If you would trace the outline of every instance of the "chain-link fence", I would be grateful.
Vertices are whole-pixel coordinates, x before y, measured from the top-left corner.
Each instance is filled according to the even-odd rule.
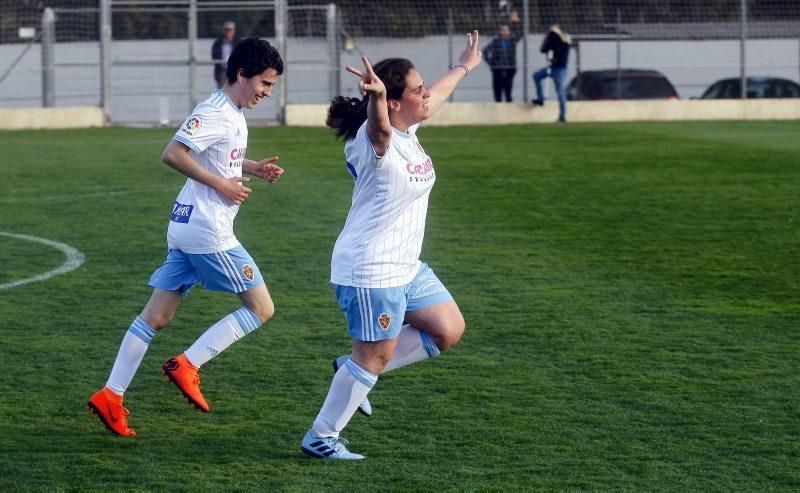
[[[504,45],[513,55],[505,63],[516,71],[512,92],[515,101],[532,99],[531,73],[548,62],[539,50],[544,32],[555,22],[571,35],[573,43],[568,66],[568,78],[589,70],[650,69],[660,71],[672,82],[682,100],[698,96],[715,80],[748,76],[778,77],[796,81],[800,78],[800,3],[796,0],[657,0],[570,0],[459,0],[439,1],[397,0],[390,3],[365,0],[341,0],[333,4],[307,0],[0,0],[0,107],[104,105],[112,122],[149,124],[182,119],[196,101],[205,98],[216,86],[211,48],[227,20],[235,23],[237,36],[260,35],[279,46],[288,68],[272,103],[261,103],[248,117],[257,120],[278,120],[283,103],[326,103],[333,94],[356,94],[352,75],[340,69],[345,65],[359,65],[362,52],[375,61],[392,55],[412,59],[426,80],[433,80],[455,62],[464,44],[464,33],[478,28],[484,49],[503,25],[507,25],[513,41]],[[487,62],[461,84],[453,99],[462,102],[492,102],[492,74]],[[43,27],[47,8],[51,6],[54,19],[52,33]]]

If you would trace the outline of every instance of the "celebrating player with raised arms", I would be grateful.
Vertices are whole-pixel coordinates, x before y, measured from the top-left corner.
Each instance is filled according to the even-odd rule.
[[[346,449],[346,442],[338,436],[358,408],[365,414],[372,414],[366,395],[376,383],[379,374],[436,356],[459,341],[465,329],[465,322],[457,304],[430,267],[419,259],[423,240],[429,195],[435,180],[435,172],[431,159],[421,146],[416,134],[419,125],[437,111],[463,78],[482,61],[478,47],[478,31],[467,34],[467,47],[460,55],[459,63],[427,89],[420,74],[409,60],[398,58],[385,59],[372,66],[366,56],[362,58],[364,69],[346,68],[358,77],[363,99],[337,97],[331,102],[327,123],[346,142],[344,151],[347,168],[354,181],[351,209],[333,250],[331,279],[339,305],[345,314],[353,344],[352,354],[338,358],[334,363],[336,372],[321,410],[301,442],[301,450],[312,457],[332,459],[356,460],[365,458]]]
[[[273,303],[257,265],[234,235],[233,223],[240,206],[253,190],[244,185],[249,179],[243,172],[274,183],[284,173],[274,156],[258,162],[246,159],[248,131],[242,108],[252,109],[262,98],[269,97],[283,70],[283,62],[277,50],[265,41],[255,37],[241,40],[234,48],[228,60],[225,85],[197,107],[179,129],[163,153],[162,160],[188,178],[173,207],[168,228],[168,254],[164,263],[151,276],[149,285],[154,288],[149,301],[141,313],[133,322],[124,337],[106,386],[89,398],[89,407],[111,432],[124,436],[136,435],[127,422],[128,411],[122,406],[123,396],[156,332],[170,323],[181,301],[198,281],[208,290],[237,293],[244,305],[215,323],[186,351],[164,363],[162,368],[169,381],[173,382],[193,406],[207,413],[211,409],[200,390],[199,368],[236,341],[268,321],[274,313]]]

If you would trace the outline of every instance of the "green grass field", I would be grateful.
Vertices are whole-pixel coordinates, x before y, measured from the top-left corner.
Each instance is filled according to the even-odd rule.
[[[1,133],[0,232],[33,235],[72,245],[86,255],[86,264],[67,274],[0,292],[0,490],[334,490],[793,490],[800,487],[800,122],[719,122],[439,128],[422,129],[420,136],[437,169],[423,254],[457,298],[469,327],[460,345],[436,359],[384,375],[371,395],[375,416],[355,416],[343,435],[368,459],[360,463],[328,463],[305,458],[297,447],[328,391],[331,359],[349,350],[349,340],[328,282],[330,252],[348,209],[352,183],[343,166],[342,146],[325,129],[251,128],[249,158],[279,154],[287,175],[276,185],[258,183],[237,219],[237,234],[264,271],[277,308],[276,318],[203,367],[203,388],[213,408],[210,415],[197,414],[159,374],[162,361],[182,351],[211,324],[239,306],[237,297],[194,289],[171,326],[155,338],[125,398],[135,439],[113,437],[84,409],[87,398],[105,382],[125,330],[149,297],[148,277],[166,256],[165,223],[183,179],[158,159],[173,130],[126,128]],[[63,254],[47,246],[0,236],[0,285],[47,271],[63,263]]]

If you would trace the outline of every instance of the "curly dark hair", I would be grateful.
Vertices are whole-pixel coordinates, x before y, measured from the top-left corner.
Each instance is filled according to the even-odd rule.
[[[268,42],[258,37],[248,37],[240,40],[233,49],[227,62],[226,77],[230,84],[236,82],[239,69],[243,69],[244,73],[244,77],[249,78],[259,74],[270,68],[275,69],[278,75],[282,75],[284,68],[284,63],[278,51]]]
[[[348,140],[355,137],[359,128],[367,118],[368,95],[361,99],[338,96],[331,101],[326,121],[326,125],[334,130],[337,138]],[[387,94],[387,100],[392,99],[396,100],[400,99],[406,87],[405,80],[408,73],[414,66],[411,61],[401,58],[389,58],[380,61],[373,66],[373,70],[385,85]]]

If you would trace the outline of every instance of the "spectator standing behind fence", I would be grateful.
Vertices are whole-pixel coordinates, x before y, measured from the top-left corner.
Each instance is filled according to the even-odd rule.
[[[516,46],[521,37],[520,28],[520,20],[518,12],[514,11],[510,14],[510,23],[501,24],[498,35],[489,43],[482,50],[485,59],[489,65],[492,73],[492,80],[495,102],[501,102],[504,95],[507,102],[512,102],[511,92],[516,71]]]
[[[543,40],[539,51],[546,54],[549,64],[533,73],[533,78],[535,83],[537,98],[532,101],[534,105],[543,105],[544,101],[542,86],[542,80],[547,77],[551,77],[553,81],[559,101],[559,113],[558,122],[566,122],[566,94],[564,85],[567,72],[568,56],[571,42],[570,37],[561,30],[557,23],[550,27]]]
[[[235,33],[235,23],[231,21],[226,21],[223,25],[223,34],[214,41],[211,52],[212,59],[216,62],[214,66],[214,77],[218,88],[222,88],[226,81],[226,67],[228,59],[234,47],[239,40]]]

